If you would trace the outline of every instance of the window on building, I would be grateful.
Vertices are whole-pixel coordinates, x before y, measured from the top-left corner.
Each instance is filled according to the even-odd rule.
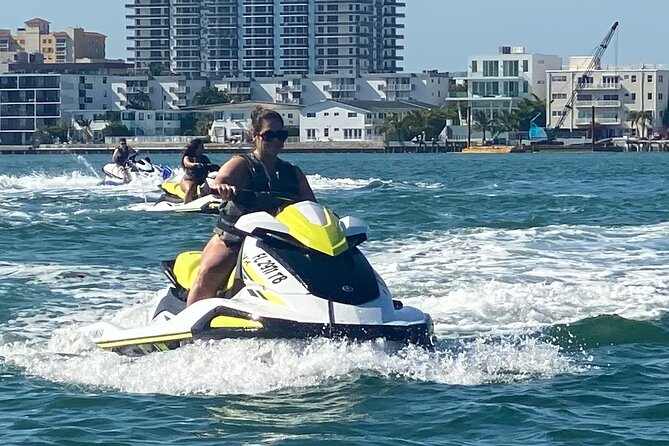
[[[498,77],[499,75],[499,65],[498,61],[494,60],[490,61],[485,61],[484,59],[483,64],[483,76],[486,77]]]
[[[478,61],[474,60],[472,62],[471,69],[472,73],[476,73],[478,71],[477,62]]]
[[[306,117],[309,118],[314,118],[316,117],[316,113],[310,112],[312,113],[307,113]]]
[[[522,64],[523,69],[522,67],[523,72],[528,72],[529,70],[529,62],[528,60],[524,60],[523,59]]]
[[[349,112],[348,114],[348,118],[353,118],[357,117],[357,113],[353,112]]]
[[[323,135],[324,133],[324,137],[328,138],[329,136],[329,128],[324,128]]]
[[[518,77],[519,73],[519,65],[517,60],[512,61],[506,60],[502,62],[503,68],[503,76],[508,77]]]
[[[653,93],[648,93],[647,98],[648,100],[652,100],[653,98]]]
[[[647,81],[648,83],[652,83],[653,81],[653,76],[651,75],[647,75]]]
[[[658,75],[658,83],[663,83],[663,75]]]
[[[636,83],[637,81],[637,76],[635,75],[631,75],[631,79],[630,79],[632,83]]]
[[[658,100],[661,100],[659,101],[663,100],[663,93],[658,93]]]
[[[636,93],[631,93],[631,98],[632,100],[636,100]]]
[[[316,129],[307,129],[306,131],[308,141],[309,140],[315,140],[316,138]]]

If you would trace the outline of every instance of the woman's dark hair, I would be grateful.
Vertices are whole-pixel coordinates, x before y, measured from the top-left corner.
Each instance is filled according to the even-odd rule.
[[[283,128],[284,124],[284,121],[281,115],[277,112],[273,110],[266,109],[258,105],[251,113],[252,129],[254,134],[259,134],[262,128],[263,121],[270,121],[275,120],[280,123]]]
[[[196,139],[192,139],[186,147],[182,154],[182,167],[183,165],[183,158],[187,156],[190,157],[195,157],[195,153],[198,147],[203,146],[204,146],[204,141],[200,138],[194,138]]]
[[[126,143],[126,141],[127,143],[126,138],[123,137],[119,139],[119,144],[122,143]]]

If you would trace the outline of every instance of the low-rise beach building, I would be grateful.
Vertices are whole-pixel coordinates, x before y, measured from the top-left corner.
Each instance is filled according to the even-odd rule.
[[[387,138],[383,131],[384,124],[387,117],[393,114],[403,115],[411,111],[429,109],[432,105],[413,101],[346,101],[327,100],[303,107],[300,111],[300,142],[319,141],[383,141]]]
[[[564,130],[589,130],[593,124],[593,108],[597,138],[628,136],[647,137],[664,128],[663,122],[669,103],[669,68],[656,65],[645,65],[622,67],[608,67],[596,66],[594,71],[588,76],[584,76],[592,60],[588,57],[571,57],[567,68],[547,71],[548,95],[546,114],[549,127],[555,127],[564,113],[565,117],[560,128]],[[571,108],[566,107],[580,82],[582,84]],[[641,114],[646,117],[640,119]]]
[[[497,54],[471,56],[468,61],[467,78],[459,80],[467,86],[466,90],[448,96],[446,102],[460,104],[465,111],[467,106],[471,106],[473,115],[480,111],[485,112],[490,118],[494,118],[504,111],[512,111],[523,98],[533,99],[535,96],[542,100],[546,98],[546,73],[550,70],[559,70],[562,66],[562,60],[561,56],[527,52],[525,47],[501,46]]]
[[[221,143],[234,142],[241,142],[250,140],[251,120],[251,113],[257,107],[273,110],[280,114],[292,140],[297,140],[300,123],[300,106],[295,104],[249,101],[236,103],[220,104],[191,108],[187,110],[201,115],[208,115],[213,119],[209,135],[212,141]]]

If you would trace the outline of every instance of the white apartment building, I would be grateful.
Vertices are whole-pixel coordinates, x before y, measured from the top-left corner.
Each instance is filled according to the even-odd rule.
[[[526,52],[526,47],[517,47],[501,46],[498,54],[473,56],[468,59],[467,86],[467,93],[451,97],[446,101],[463,103],[472,107],[472,114],[482,111],[494,118],[503,110],[512,110],[522,98],[530,98],[534,95],[541,99],[546,99],[546,72],[550,70],[559,70],[562,66],[562,60],[560,56]]]
[[[125,6],[130,10],[126,17],[131,20],[129,41],[133,44],[127,49],[135,54],[131,59],[138,69],[160,66],[174,73],[195,76],[238,76],[242,74],[255,77],[265,77],[279,75],[382,72],[391,73],[402,71],[398,64],[403,58],[399,53],[403,48],[401,44],[404,13],[400,12],[406,3],[398,0],[134,0]]]
[[[361,76],[339,75],[332,75],[288,76],[268,78],[259,78],[251,80],[252,100],[301,105],[309,105],[327,100],[343,100],[350,101],[354,100],[373,101],[414,101],[427,103],[437,106],[443,105],[448,95],[450,78],[448,73],[435,72],[391,74],[365,74]]]
[[[550,127],[555,127],[564,113],[565,117],[560,129],[585,130],[591,128],[593,120],[593,106],[596,129],[596,136],[600,138],[617,137],[625,135],[643,137],[648,136],[662,128],[662,121],[669,103],[669,68],[651,65],[645,65],[634,67],[606,68],[598,67],[589,77],[583,78],[591,59],[587,57],[571,57],[568,69],[547,71],[548,93],[547,114]],[[628,120],[629,113],[634,111],[639,112],[650,111],[652,115],[652,122],[634,123]],[[584,84],[576,97],[572,109],[564,108],[581,80]]]
[[[300,142],[317,141],[383,141],[386,137],[382,130],[386,117],[396,113],[401,115],[414,110],[428,109],[430,105],[407,101],[344,101],[327,100],[304,107],[300,110]]]
[[[31,142],[34,131],[39,127],[57,125],[61,119],[61,80],[59,75],[29,74],[5,74],[0,76],[0,144],[11,145],[25,145]]]

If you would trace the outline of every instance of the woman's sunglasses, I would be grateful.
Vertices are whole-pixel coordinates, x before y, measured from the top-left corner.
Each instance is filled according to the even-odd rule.
[[[288,137],[288,132],[285,130],[281,130],[275,131],[269,130],[259,135],[264,141],[268,142],[277,139],[280,141],[286,141]]]

